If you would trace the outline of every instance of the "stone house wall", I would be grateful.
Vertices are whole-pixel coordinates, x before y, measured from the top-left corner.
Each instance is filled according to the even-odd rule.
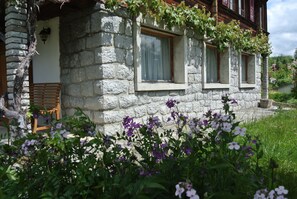
[[[21,61],[26,55],[28,51],[28,44],[27,46],[28,41],[27,36],[28,38],[27,29],[27,4],[21,4],[17,6],[8,4],[5,10],[5,40],[6,58],[7,80],[7,84],[8,100],[9,98],[8,104],[11,105],[13,104],[13,94],[14,82],[16,71],[20,65]],[[23,108],[29,107],[29,75],[25,73],[25,77],[23,86],[22,101],[21,101]]]
[[[61,82],[63,86],[62,93],[62,109],[64,114],[72,114],[76,107],[80,107],[97,125],[99,130],[109,134],[122,130],[122,119],[127,115],[136,118],[141,121],[150,115],[159,116],[166,122],[170,110],[164,104],[169,98],[173,98],[181,102],[179,109],[182,112],[190,116],[201,116],[201,114],[210,109],[222,109],[221,96],[225,94],[229,94],[234,98],[238,100],[239,105],[237,109],[254,107],[258,106],[261,96],[261,70],[260,56],[256,56],[256,69],[255,87],[251,88],[239,88],[238,71],[239,57],[237,52],[231,47],[231,64],[230,85],[228,89],[203,89],[202,75],[203,55],[203,41],[196,38],[193,32],[188,31],[186,35],[187,50],[186,57],[186,66],[188,85],[187,89],[183,90],[159,91],[135,91],[135,85],[134,46],[133,21],[123,13],[116,13],[120,15],[117,15],[108,12],[101,8],[99,3],[93,8],[83,10],[74,14],[60,17],[60,50]]]

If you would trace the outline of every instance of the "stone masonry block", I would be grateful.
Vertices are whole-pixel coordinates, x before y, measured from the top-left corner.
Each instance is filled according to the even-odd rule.
[[[146,115],[147,111],[147,106],[143,105],[144,106],[137,106],[134,108],[135,114],[135,116],[139,118],[140,117],[142,117]]]
[[[125,23],[124,22],[123,18],[116,16],[105,16],[101,18],[101,28],[100,26],[101,31],[107,32],[116,33],[124,34],[124,30],[120,28],[121,24]]]
[[[5,25],[6,27],[9,26],[20,26],[25,27],[26,26],[26,22],[22,20],[12,19],[8,19],[10,20],[6,21]]]
[[[82,82],[80,85],[81,95],[85,97],[89,97],[94,96],[93,86],[93,82],[91,81],[85,81],[87,82]]]
[[[100,96],[98,101],[99,101],[100,106],[100,110],[110,110],[118,108],[119,104],[118,99],[118,97],[113,95],[103,95],[105,96]]]
[[[126,93],[128,92],[128,88],[129,84],[128,81],[122,80],[124,81],[114,80],[103,80],[103,84],[102,91],[103,89],[103,94],[117,94]]]
[[[94,122],[97,124],[104,124],[104,116],[103,112],[99,111],[95,111],[94,114]]]
[[[77,69],[76,69],[71,70],[70,74],[71,80],[73,83],[81,82],[85,80],[86,80],[85,69],[83,68],[79,68]]]
[[[84,66],[91,65],[94,63],[94,53],[91,51],[82,51],[79,55],[80,62],[80,66]]]
[[[18,50],[27,50],[28,48],[29,47],[25,44],[21,44],[11,43],[7,45],[6,46],[6,50],[13,50],[11,49]]]
[[[93,80],[98,79],[96,80],[101,79],[102,79],[102,70],[99,68],[102,66],[96,65],[91,65],[93,66],[89,66],[85,68],[86,76],[87,80]]]
[[[126,50],[112,47],[102,47],[95,50],[95,56],[96,54],[95,61],[97,63],[114,63],[112,62],[124,63],[125,61],[125,51]]]
[[[80,97],[71,97],[70,100],[71,107],[75,108],[78,107],[84,107],[84,100]]]
[[[153,104],[149,104],[147,107],[147,111],[148,115],[155,115],[159,110],[160,104],[156,103],[151,103]]]
[[[87,110],[99,111],[100,109],[99,105],[100,107],[100,105],[98,101],[98,97],[89,97],[85,99],[85,103],[84,108],[89,109]]]
[[[87,38],[86,47],[89,48],[94,48],[102,46],[112,46],[113,44],[113,34],[109,33],[100,32],[95,34],[90,37]]]
[[[116,64],[104,64],[102,65],[101,65],[100,69],[101,69],[100,73],[103,79],[111,79],[115,78]]]
[[[26,10],[25,6],[20,6],[22,7],[16,6],[8,6],[10,7],[6,8],[5,13],[7,14],[12,13],[19,14],[17,13],[23,14],[27,14],[27,8]]]
[[[131,107],[135,105],[136,105],[138,98],[134,95],[126,95],[128,96],[123,96],[119,97],[119,100],[120,108],[127,109],[125,108]]]
[[[133,44],[132,37],[118,34],[115,34],[114,44],[116,46],[114,47],[121,48],[128,50],[133,48]]]
[[[110,123],[121,122],[125,116],[125,113],[122,111],[104,111],[103,117],[104,119],[104,123]]]
[[[12,31],[8,32],[6,32],[5,37],[7,39],[11,37],[18,38],[19,38],[27,39],[28,34],[27,33],[23,33]]]
[[[6,56],[25,56],[27,53],[27,51],[23,50],[16,50],[12,49],[14,50],[7,50],[6,52]]]
[[[79,84],[70,84],[67,86],[66,93],[67,94],[71,96],[80,96],[81,92],[81,89]]]
[[[120,64],[114,64],[115,66],[116,76],[118,79],[122,79],[133,80],[134,78],[134,74],[131,70],[131,69],[124,65]]]
[[[123,130],[122,125],[117,123],[112,123],[114,124],[108,124],[104,125],[103,131],[105,135],[115,136],[117,132],[121,133]]]
[[[5,16],[5,21],[11,20],[13,19],[25,21],[27,20],[27,18],[26,14],[18,13],[11,13],[13,12],[10,13]]]

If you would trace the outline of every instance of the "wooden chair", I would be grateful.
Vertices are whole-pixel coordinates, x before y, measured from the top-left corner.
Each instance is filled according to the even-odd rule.
[[[39,113],[43,115],[48,114],[52,117],[54,113],[55,115],[56,121],[60,119],[61,110],[60,105],[60,96],[61,84],[59,83],[36,83],[30,86],[30,101],[31,105],[32,105],[39,108],[40,112]],[[50,128],[50,125],[43,125],[39,126],[38,123],[38,117],[33,117],[32,122],[32,128],[33,126],[32,132],[35,133],[38,131],[45,130]]]

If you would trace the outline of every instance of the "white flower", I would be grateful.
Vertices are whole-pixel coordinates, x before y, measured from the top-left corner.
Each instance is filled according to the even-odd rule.
[[[277,188],[275,188],[275,192],[276,191],[278,195],[285,194],[285,195],[288,194],[288,190],[285,189],[284,186],[280,186]]]
[[[246,131],[246,128],[241,128],[237,126],[235,129],[234,134],[235,135],[237,135],[244,136]]]
[[[222,130],[227,132],[231,132],[232,124],[225,122],[222,124]]]
[[[276,199],[287,199],[282,195],[278,196],[277,197]]]
[[[175,196],[179,196],[180,199],[182,194],[185,190],[184,188],[179,185],[181,184],[178,184],[175,186],[176,188]]]
[[[226,121],[231,117],[228,115],[222,115],[221,117],[222,121]]]
[[[228,148],[231,150],[239,150],[240,149],[240,145],[236,142],[232,142],[228,143]]]
[[[271,190],[268,195],[268,199],[274,199],[275,191],[273,190]]]
[[[266,199],[265,194],[263,193],[257,193],[254,195],[254,199]]]
[[[191,189],[186,192],[187,197],[189,197],[191,199],[199,199],[199,197],[196,193],[196,190],[195,189]]]

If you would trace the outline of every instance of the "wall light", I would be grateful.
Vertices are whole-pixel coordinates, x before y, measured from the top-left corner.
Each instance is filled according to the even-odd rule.
[[[44,45],[46,41],[51,32],[51,29],[49,28],[44,28],[43,26],[43,28],[40,32],[39,34],[41,39],[44,43]]]

